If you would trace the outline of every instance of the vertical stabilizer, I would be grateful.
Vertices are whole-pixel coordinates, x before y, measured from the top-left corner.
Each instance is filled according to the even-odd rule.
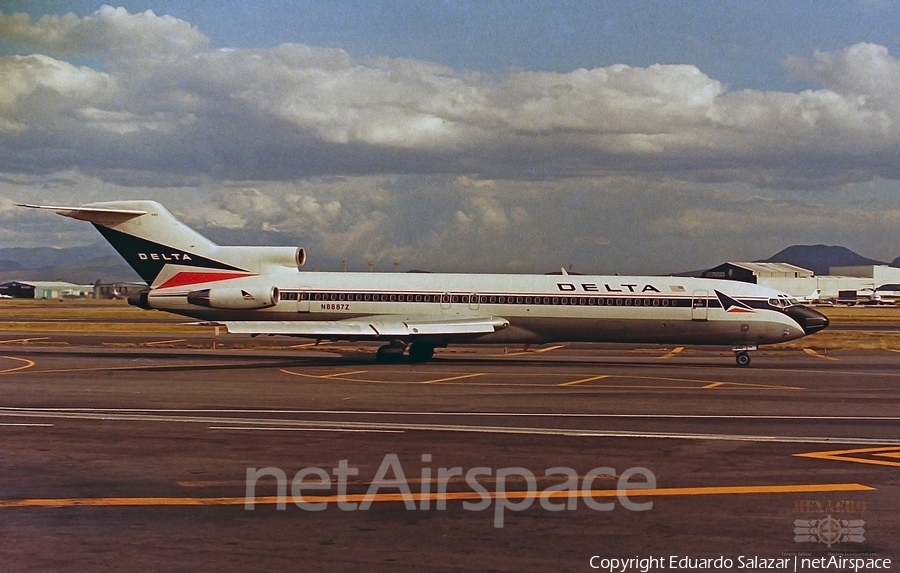
[[[80,207],[63,207],[28,205],[23,206],[54,210],[61,215],[80,220],[91,222],[104,237],[126,261],[148,284],[152,284],[166,264],[175,264],[190,267],[239,271],[245,270],[221,261],[219,255],[222,248],[182,223],[160,204],[153,201],[114,201],[88,204]]]

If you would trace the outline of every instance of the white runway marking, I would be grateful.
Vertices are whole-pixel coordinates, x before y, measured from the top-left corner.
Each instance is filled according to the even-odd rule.
[[[409,416],[466,416],[479,417],[590,418],[679,419],[736,419],[769,420],[830,421],[900,421],[900,416],[812,416],[751,414],[747,415],[731,414],[658,414],[654,413],[632,414],[616,413],[542,412],[467,412],[380,410],[315,410],[293,409],[184,409],[60,407],[0,407],[0,417],[6,412],[52,412],[141,413],[238,414],[364,415]]]
[[[50,337],[32,337],[34,338],[10,339],[4,340],[0,340],[0,344],[19,343],[25,343],[33,341],[42,340],[48,340]]]
[[[210,426],[209,430],[232,430],[243,431],[247,430],[268,431],[312,431],[335,432],[381,433],[403,433],[403,430],[388,430],[366,429],[329,428],[306,428],[284,427],[259,427],[237,426]]]
[[[887,439],[859,437],[761,435],[723,434],[715,433],[655,432],[591,429],[554,428],[526,426],[495,426],[452,424],[302,420],[282,418],[250,418],[207,415],[177,415],[164,410],[155,414],[131,412],[103,411],[71,411],[5,408],[0,411],[0,417],[15,417],[104,421],[122,421],[156,423],[197,423],[230,425],[243,427],[315,428],[441,432],[478,433],[509,435],[547,435],[572,437],[615,438],[683,439],[696,440],[820,444],[845,444],[875,446],[891,446],[900,445],[900,439]]]

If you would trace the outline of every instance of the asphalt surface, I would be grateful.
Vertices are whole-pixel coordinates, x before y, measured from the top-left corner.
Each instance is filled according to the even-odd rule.
[[[802,559],[838,552],[900,560],[900,352],[758,352],[750,368],[736,368],[729,351],[599,345],[574,345],[531,349],[458,347],[440,351],[430,364],[375,364],[370,345],[308,345],[285,339],[4,333],[0,341],[0,571],[591,571],[590,558],[703,557],[754,558]],[[247,510],[247,476],[265,468],[288,481],[280,510],[276,478],[264,474],[250,490],[256,507]],[[628,498],[615,494],[620,479],[628,486]],[[351,473],[337,485],[342,459]],[[395,479],[398,468],[404,475],[408,494]]]

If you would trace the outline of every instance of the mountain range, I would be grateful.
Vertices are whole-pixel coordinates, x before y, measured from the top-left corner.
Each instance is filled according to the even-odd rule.
[[[811,270],[817,275],[828,275],[830,267],[845,266],[883,265],[888,263],[864,257],[845,247],[839,246],[829,246],[822,244],[816,245],[795,245],[788,247],[766,259],[754,262],[779,262],[788,263]],[[889,264],[896,267],[900,262],[900,256]]]
[[[105,282],[130,282],[141,281],[139,277],[106,242],[99,242],[91,245],[59,249],[45,247],[33,248],[0,248],[0,282],[15,280],[26,281],[40,281],[61,280],[81,284],[89,284],[99,279]],[[793,264],[813,271],[818,275],[827,275],[830,267],[889,264],[900,268],[900,256],[889,263],[868,258],[842,246],[819,245],[792,245],[767,258],[754,262],[781,262]],[[323,269],[340,269],[340,261],[318,261]],[[692,271],[678,274],[684,276],[698,276],[703,271]],[[215,237],[221,242],[227,244],[221,237]],[[725,261],[711,263],[711,267]]]

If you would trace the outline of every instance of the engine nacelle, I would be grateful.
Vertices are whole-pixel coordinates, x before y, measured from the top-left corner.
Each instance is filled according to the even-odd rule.
[[[218,309],[244,310],[269,308],[275,306],[279,299],[279,289],[274,286],[268,289],[254,289],[231,287],[204,289],[190,292],[187,297],[187,302],[195,305]]]
[[[307,254],[303,247],[246,246],[218,246],[216,252],[217,260],[230,264],[251,272],[262,274],[270,271],[275,267],[284,267],[300,269],[306,262]]]
[[[295,252],[294,262],[296,263],[298,270],[306,263],[307,257],[306,250],[302,247],[298,247]]]

